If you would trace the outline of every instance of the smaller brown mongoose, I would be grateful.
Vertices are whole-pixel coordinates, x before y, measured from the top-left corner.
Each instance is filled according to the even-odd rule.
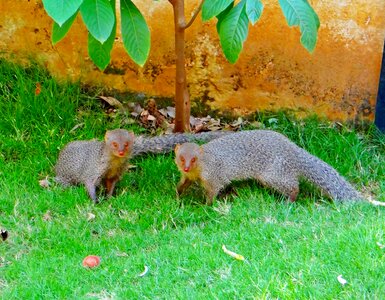
[[[56,176],[55,180],[65,186],[80,184],[84,184],[91,199],[96,203],[98,202],[96,189],[101,183],[106,187],[107,196],[112,196],[115,185],[120,178],[127,165],[127,163],[132,151],[134,140],[134,134],[123,129],[114,129],[116,130],[107,131],[103,142],[95,140],[81,141],[75,141],[68,143],[60,153],[58,161],[55,167]]]
[[[175,146],[175,162],[182,175],[181,179],[177,187],[178,196],[195,181],[199,181],[205,189],[207,198],[206,203],[211,205],[218,192],[234,180],[255,179],[265,185],[276,190],[286,196],[292,203],[296,200],[299,189],[299,178],[305,178],[317,186],[332,199],[340,201],[346,200],[357,201],[365,198],[333,168],[326,163],[295,144],[282,134],[268,130],[252,130],[237,133],[219,138],[201,146],[194,143],[186,143]],[[385,203],[373,200],[368,200],[374,205],[385,205]]]
[[[139,155],[145,153],[165,153],[173,150],[176,144],[191,141],[208,141],[232,133],[228,131],[205,132],[197,134],[174,134],[157,137],[145,137],[141,136],[137,137],[131,132],[124,129],[117,129],[106,132],[104,141],[92,140],[81,140],[70,142],[61,150],[55,169],[56,176],[55,180],[65,186],[81,184],[84,184],[91,199],[96,203],[98,202],[96,190],[103,183],[108,197],[112,195],[116,184],[120,179],[127,166],[130,157]]]

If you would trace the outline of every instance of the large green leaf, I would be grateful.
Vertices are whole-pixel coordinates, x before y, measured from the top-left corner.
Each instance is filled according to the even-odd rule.
[[[147,59],[149,54],[150,46],[150,32],[148,28],[147,24],[144,18],[136,6],[129,0],[121,0],[120,6],[121,14],[121,28],[123,43],[126,50],[129,55],[138,65],[143,66]]]
[[[217,20],[217,24],[216,26],[218,34],[219,34],[220,30],[220,27],[222,22],[225,17],[230,11],[234,6],[234,2],[231,2],[229,6],[219,14],[216,16],[218,21]]]
[[[54,45],[60,41],[62,39],[63,39],[69,30],[75,19],[77,15],[77,12],[75,12],[75,14],[71,17],[61,26],[60,26],[55,22],[54,22],[52,30],[52,37],[51,35],[52,40],[52,44]]]
[[[313,9],[306,0],[279,0],[280,5],[289,26],[299,26],[301,33],[301,43],[309,52],[313,52],[317,41],[317,32],[320,24],[319,19],[317,15]]]
[[[249,22],[245,7],[246,2],[243,0],[230,10],[223,18],[219,27],[219,33],[220,41],[224,54],[231,64],[236,62],[243,47],[243,43],[248,35],[248,22]]]
[[[97,40],[89,33],[88,36],[88,52],[92,60],[99,69],[103,71],[108,65],[111,59],[111,52],[116,34],[116,26],[114,26],[114,27],[109,38],[107,39],[105,43],[101,43]]]
[[[261,1],[259,0],[247,0],[246,3],[246,11],[248,18],[252,24],[253,25],[258,21],[262,13],[263,9],[263,5]]]
[[[206,21],[219,14],[224,10],[232,3],[233,3],[233,0],[205,0],[202,7],[202,18],[205,22]]]
[[[115,17],[113,8],[111,3],[107,0],[84,0],[83,4],[81,5],[80,10],[83,20],[88,30],[99,42],[103,43],[110,37],[115,21]]]
[[[95,64],[99,69],[103,71],[107,67],[110,62],[111,58],[111,51],[113,47],[113,44],[115,40],[116,32],[116,21],[115,22],[112,31],[110,35],[107,40],[103,43],[97,40],[89,33],[88,36],[88,52],[90,57]],[[114,12],[115,20],[116,20],[115,9],[115,3],[116,2],[112,1],[112,7]]]
[[[84,0],[43,0],[43,4],[46,11],[49,16],[60,26],[62,26],[70,17],[74,15],[81,5],[83,1]]]

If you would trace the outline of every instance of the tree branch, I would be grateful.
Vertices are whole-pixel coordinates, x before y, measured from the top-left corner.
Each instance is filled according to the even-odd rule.
[[[183,29],[186,29],[191,26],[194,21],[198,15],[202,8],[204,0],[201,0],[201,1],[198,7],[194,9],[193,14],[189,22],[185,25],[184,25]]]

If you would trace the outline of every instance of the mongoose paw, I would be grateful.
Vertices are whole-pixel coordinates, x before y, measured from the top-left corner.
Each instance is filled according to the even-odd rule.
[[[208,206],[212,206],[214,201],[212,200],[214,199],[209,198],[211,199],[207,199],[206,201],[206,205]]]

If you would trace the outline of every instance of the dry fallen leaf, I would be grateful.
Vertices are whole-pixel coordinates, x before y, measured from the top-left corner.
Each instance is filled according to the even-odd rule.
[[[198,123],[195,125],[194,132],[197,133],[201,132],[204,128],[204,126],[202,122],[201,122],[199,123]]]
[[[85,125],[85,123],[80,123],[76,125],[70,130],[71,133],[77,129]]]
[[[175,124],[168,124],[166,130],[165,129],[165,134],[173,134],[174,132]]]
[[[167,111],[165,108],[162,108],[158,110],[164,117],[167,117],[168,116]]]
[[[190,119],[189,119],[191,127],[195,127],[200,121],[199,119],[195,118],[192,116],[190,116]]]
[[[225,245],[222,245],[222,250],[228,255],[238,260],[245,260],[244,256],[241,255],[231,251],[226,248]]]
[[[92,213],[87,213],[87,221],[90,221],[95,219],[97,217]]]
[[[253,127],[258,128],[264,128],[264,124],[260,122],[256,121],[254,121],[250,123]]]
[[[240,116],[238,119],[230,124],[230,126],[238,128],[240,126],[245,122],[243,120]]]
[[[144,271],[142,273],[138,274],[138,277],[142,277],[146,275],[148,273],[149,269],[145,264],[144,269]]]
[[[110,106],[115,107],[121,109],[123,108],[123,106],[121,102],[115,98],[114,97],[106,96],[99,96],[99,98],[103,100],[109,104]]]
[[[167,115],[171,118],[175,118],[175,108],[173,107],[168,106],[167,109]]]
[[[341,276],[343,275],[339,275],[337,278],[337,279],[341,285],[343,285],[347,284],[347,280],[346,280]]]
[[[133,112],[131,112],[131,116],[133,116],[135,118],[139,116],[139,113]]]
[[[156,121],[156,119],[153,115],[149,114],[147,118],[148,121]]]
[[[47,210],[45,214],[43,216],[43,220],[46,221],[51,221],[52,219],[51,211],[49,210]]]
[[[143,109],[140,104],[136,103],[134,107],[133,108],[133,112],[135,112],[137,114],[142,114],[140,113],[144,110]]]
[[[372,198],[370,195],[367,199],[369,203],[373,204],[375,206],[385,206],[385,202],[379,201],[372,199]]]
[[[49,188],[50,184],[51,184],[48,179],[48,175],[45,179],[39,180],[39,185],[43,188]]]

